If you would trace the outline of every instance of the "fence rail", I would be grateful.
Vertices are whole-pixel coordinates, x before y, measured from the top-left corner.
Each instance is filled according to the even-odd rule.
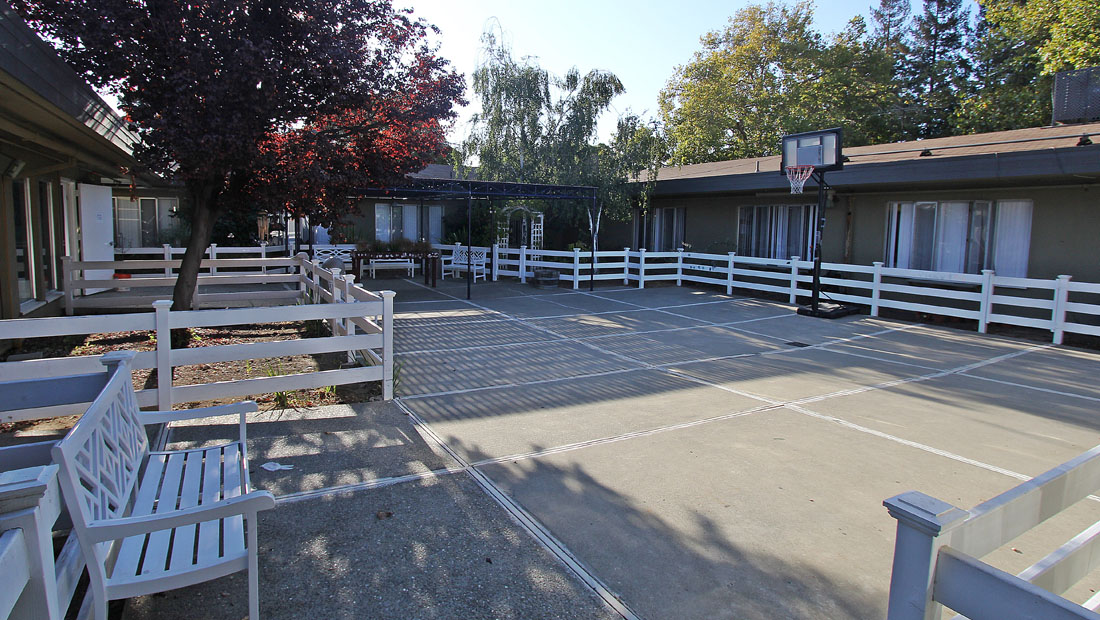
[[[1015,577],[978,560],[1100,489],[1100,445],[1084,454],[967,511],[918,492],[908,492],[886,500],[884,504],[898,523],[888,614],[889,620],[920,620],[939,619],[945,606],[973,620],[1017,617],[1019,610],[1028,610],[1030,618],[1085,618],[1100,620],[1100,615],[1091,611],[1100,606],[1100,594],[1080,606],[1058,596],[1100,566],[1100,523],[1094,524]]]
[[[108,315],[0,320],[0,340],[132,331],[152,331],[156,338],[156,350],[136,353],[133,369],[156,369],[157,387],[137,390],[138,404],[166,410],[176,403],[338,385],[368,381],[381,381],[385,400],[392,398],[393,346],[393,291],[369,292],[354,283],[355,278],[336,269],[327,271],[303,255],[287,259],[217,259],[217,262],[263,264],[269,267],[292,266],[297,272],[283,275],[257,274],[260,278],[296,283],[295,290],[281,291],[288,300],[305,302],[299,305],[171,311],[171,301],[161,299],[149,302],[156,311]],[[365,361],[369,366],[189,385],[173,385],[173,367],[298,355],[346,352],[348,361]],[[332,336],[283,341],[236,344],[177,349],[171,347],[171,329],[314,320],[326,321]],[[98,373],[99,356],[68,357],[0,363],[0,382]],[[0,423],[62,415],[80,411],[83,403],[67,404],[0,413]],[[79,263],[86,268],[99,268],[99,263]],[[249,276],[212,276],[237,280]],[[98,286],[102,281],[86,281],[83,285]],[[150,261],[155,267],[166,261]],[[256,292],[238,294],[256,296]]]
[[[1075,282],[1066,274],[1051,280],[997,276],[992,270],[969,274],[889,268],[879,261],[869,265],[822,263],[822,281],[824,299],[867,306],[872,316],[878,316],[883,308],[974,320],[983,334],[993,323],[1049,330],[1055,344],[1061,344],[1066,332],[1100,337],[1100,283]],[[495,245],[485,249],[492,258],[492,279],[510,275],[525,283],[535,268],[555,269],[562,281],[571,282],[574,289],[589,281],[617,281],[642,288],[653,282],[697,283],[724,287],[729,295],[738,288],[786,296],[791,304],[811,295],[813,262],[796,257],[784,260],[682,251],[650,252],[645,249],[603,250],[596,252],[594,265],[590,252],[537,250],[524,247],[508,248]],[[446,254],[463,246],[435,244],[435,248]]]

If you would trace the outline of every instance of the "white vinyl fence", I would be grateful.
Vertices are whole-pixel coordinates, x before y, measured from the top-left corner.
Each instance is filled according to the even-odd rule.
[[[279,266],[291,261],[298,272],[282,276],[298,284],[288,301],[301,302],[294,305],[171,312],[171,300],[152,301],[155,312],[44,318],[0,320],[0,340],[148,330],[155,333],[157,350],[136,353],[133,369],[157,369],[157,387],[137,391],[139,405],[168,410],[175,403],[322,387],[381,380],[384,400],[392,399],[393,377],[393,291],[370,292],[355,284],[353,276],[323,269],[301,255],[288,259],[267,259],[269,266]],[[191,385],[172,385],[172,368],[180,366],[337,352],[345,352],[349,360],[357,359],[371,365],[367,366]],[[171,329],[314,320],[328,321],[332,335],[325,337],[175,349],[171,347]],[[99,355],[69,357],[0,363],[0,382],[100,373]],[[80,411],[80,404],[68,404],[0,414],[0,423],[48,417]],[[260,259],[223,259],[255,262]]]
[[[887,620],[939,620],[944,606],[972,620],[999,620],[1004,618],[1087,619],[1100,620],[1094,610],[1100,606],[1100,593],[1081,606],[1058,596],[1100,566],[1100,523],[1094,524],[1015,577],[979,560],[1046,520],[1100,490],[1100,445],[1084,454],[967,511],[919,492],[908,492],[886,500],[884,504],[898,522]]]
[[[288,246],[280,244],[273,245],[262,241],[258,246],[219,246],[213,243],[207,248],[206,257],[210,259],[235,257],[242,258],[271,258],[289,255],[290,251]],[[116,248],[115,256],[123,260],[131,257],[138,258],[159,258],[165,260],[170,260],[182,256],[185,252],[185,248],[179,247],[173,247],[169,243],[159,247]]]
[[[880,262],[869,265],[822,263],[823,299],[867,306],[874,317],[884,308],[976,320],[980,332],[985,333],[989,324],[995,323],[1050,330],[1055,343],[1060,345],[1066,332],[1100,337],[1100,284],[1075,282],[1066,274],[1051,280],[997,276],[992,270],[969,274],[888,268]],[[525,283],[537,267],[557,270],[560,279],[577,287],[593,278],[597,281],[617,281],[642,288],[651,282],[700,283],[724,287],[729,295],[737,288],[785,295],[791,304],[810,296],[813,262],[795,257],[791,261],[685,251],[661,252],[638,250],[597,251],[593,267],[591,252],[538,250],[493,246],[488,249],[494,281],[501,276],[515,276]],[[433,245],[447,255],[462,245]]]
[[[164,292],[174,286],[181,260],[74,261],[66,257],[62,259],[62,290],[66,314],[71,315],[78,309],[101,309],[147,307],[153,301],[171,298],[171,292]],[[298,297],[298,292],[286,287],[281,290],[259,290],[256,285],[287,283],[297,285],[301,279],[301,259],[297,257],[283,258],[225,258],[205,259],[201,262],[198,286],[231,286],[234,290],[213,293],[197,292],[193,301],[197,307],[224,307],[240,304],[250,305],[258,300],[277,301],[291,301]],[[117,274],[112,278],[94,277],[105,271],[145,271],[120,279]],[[124,296],[93,294],[113,290],[130,292]]]

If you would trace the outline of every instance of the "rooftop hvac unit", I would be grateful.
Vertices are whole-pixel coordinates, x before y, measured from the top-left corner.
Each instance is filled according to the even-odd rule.
[[[1055,77],[1053,100],[1053,124],[1087,122],[1100,119],[1100,66],[1057,73]]]

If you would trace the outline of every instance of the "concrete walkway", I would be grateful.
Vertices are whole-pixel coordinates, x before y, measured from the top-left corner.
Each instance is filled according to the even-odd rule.
[[[883,618],[896,525],[882,506],[883,499],[914,488],[967,509],[1100,443],[1098,354],[957,330],[856,316],[832,322],[797,316],[789,305],[686,287],[539,291],[514,283],[478,284],[469,303],[464,283],[448,280],[435,289],[393,278],[373,287],[398,289],[395,340],[401,369],[398,401],[258,416],[249,428],[255,483],[280,495],[280,504],[260,524],[264,616],[419,618]],[[241,576],[130,603],[129,617],[171,617],[169,610],[238,618],[245,609]],[[1018,572],[1100,517],[1100,503],[1087,500],[986,558],[1005,571]],[[232,429],[215,426],[178,427],[172,438],[184,444],[205,442]],[[1100,586],[1100,576],[1092,575],[1068,593],[1081,602]],[[296,466],[272,475],[257,468],[267,459]]]

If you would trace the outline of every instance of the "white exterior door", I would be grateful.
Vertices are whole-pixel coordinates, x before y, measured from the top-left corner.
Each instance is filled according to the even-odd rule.
[[[112,196],[110,187],[87,184],[79,184],[78,189],[78,196],[80,215],[80,259],[86,261],[114,261],[114,220],[112,212]],[[109,279],[114,275],[114,269],[108,270],[89,270],[83,275],[87,279]],[[85,294],[96,292],[105,289],[88,289]]]

